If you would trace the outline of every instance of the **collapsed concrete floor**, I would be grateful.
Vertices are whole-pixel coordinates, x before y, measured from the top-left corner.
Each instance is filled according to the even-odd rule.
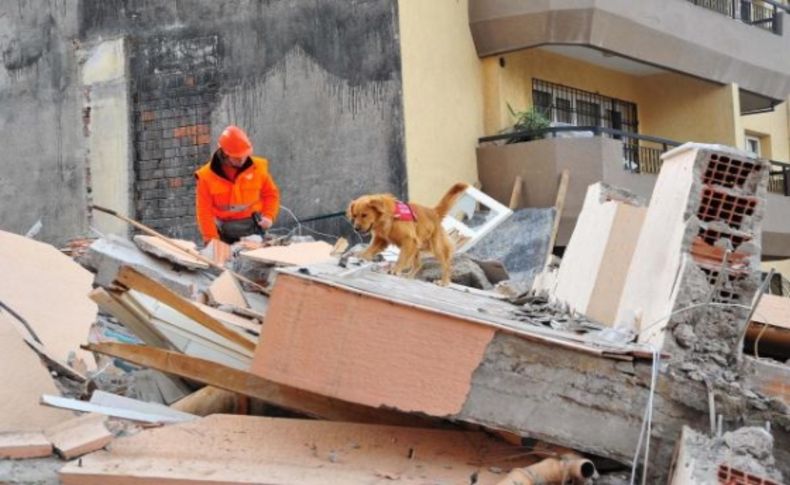
[[[61,397],[53,396],[47,372],[39,373],[40,384],[25,396],[61,408],[45,422],[30,425],[47,429],[70,409],[94,410],[114,418],[92,422],[91,449],[109,448],[85,457],[86,469],[72,463],[64,469],[69,483],[120,483],[132,477],[152,483],[168,479],[191,481],[210,473],[236,484],[247,478],[226,465],[236,459],[249,475],[267,463],[241,449],[267,446],[265,428],[289,437],[288,426],[303,426],[307,436],[322,427],[355,436],[355,430],[369,430],[342,445],[354,463],[344,463],[338,447],[302,449],[303,443],[289,443],[307,453],[281,472],[298,474],[315,466],[354,480],[397,480],[460,477],[472,483],[516,483],[505,475],[515,467],[535,465],[480,454],[479,446],[461,450],[450,470],[423,459],[420,449],[442,456],[461,432],[476,431],[470,442],[483,443],[505,456],[528,457],[549,445],[551,458],[585,455],[602,469],[596,483],[628,483],[632,466],[651,483],[705,483],[720,474],[757,476],[780,483],[782,474],[790,477],[790,410],[785,389],[790,379],[787,365],[743,355],[744,342],[762,290],[759,272],[759,229],[764,206],[765,172],[760,162],[723,147],[691,145],[669,154],[649,208],[608,187],[592,187],[560,268],[545,265],[546,232],[530,234],[531,261],[501,264],[512,247],[490,243],[483,260],[459,256],[464,262],[450,287],[388,275],[389,263],[349,264],[330,243],[297,241],[283,247],[209,247],[212,264],[153,240],[98,239],[79,258],[94,274],[89,298],[90,276],[78,271],[85,293],[61,296],[95,302],[102,313],[94,326],[80,317],[80,333],[46,363],[59,378]],[[47,274],[5,257],[0,264],[20,274],[18,287],[0,285],[0,300],[9,299],[35,316],[27,323],[43,335],[36,352],[46,357],[44,344],[55,346],[48,327],[55,319],[37,315],[36,279]],[[391,448],[392,469],[380,470],[356,444],[388,433],[437,440],[431,447]],[[215,462],[210,448],[193,455],[183,434],[203,433],[242,448]],[[84,349],[100,356],[99,365],[76,369],[68,348],[89,340]],[[526,211],[502,231],[487,237],[512,237],[533,219]],[[144,450],[163,446],[191,464],[182,468]],[[151,424],[171,423],[161,430],[128,425],[131,416]],[[104,401],[110,390],[141,401]],[[88,447],[53,445],[64,457]],[[198,418],[223,412],[242,415],[229,420]],[[278,420],[296,417],[321,418],[303,425]],[[140,458],[138,470],[121,466],[130,455]],[[542,268],[532,291],[524,291],[537,267]],[[626,264],[609,265],[615,254],[628,255]],[[24,334],[25,329],[3,312],[2,319]],[[502,280],[510,268],[524,280]],[[624,233],[617,230],[625,221],[639,225]],[[20,355],[28,351],[20,340],[13,350]],[[763,329],[782,311],[769,318],[761,314]],[[26,369],[8,367],[18,379]],[[255,435],[239,435],[252,428],[263,430]],[[348,422],[368,423],[368,427],[344,426]],[[36,244],[19,237],[15,245]],[[53,257],[52,248],[36,248]]]

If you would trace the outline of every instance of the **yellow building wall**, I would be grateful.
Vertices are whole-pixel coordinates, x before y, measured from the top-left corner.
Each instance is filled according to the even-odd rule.
[[[689,141],[705,143],[719,143],[732,146],[742,147],[738,128],[740,107],[737,86],[732,84],[722,86],[674,73],[663,73],[636,78],[640,86],[639,94],[635,100],[639,108],[640,130],[643,134],[658,136],[682,142]]]
[[[483,95],[482,64],[476,53],[469,26],[467,0],[398,0],[400,26],[407,177],[410,200],[433,206],[455,181],[474,183],[477,179],[476,147],[478,138],[483,135]]]
[[[768,272],[772,269],[775,269],[775,271],[781,273],[784,278],[790,279],[790,260],[777,260],[775,261],[769,261],[761,263],[761,267],[762,271]]]
[[[744,132],[742,138],[747,134],[759,137],[761,141],[762,157],[783,162],[790,162],[790,103],[786,102],[775,107],[774,111],[765,113],[743,116],[741,119]]]
[[[532,105],[532,78],[577,88],[627,100],[634,100],[636,87],[632,76],[549,52],[538,49],[529,49],[500,56],[505,60],[503,68],[498,57],[485,59],[486,126],[485,130],[488,135],[495,134],[512,125],[513,121],[507,109],[508,102],[516,111],[524,110]]]
[[[736,85],[724,86],[673,73],[667,73],[639,76],[625,73],[539,49],[530,49],[502,56],[505,66],[501,67],[499,58],[484,59],[485,91],[485,134],[495,134],[512,125],[513,121],[507,109],[508,102],[517,110],[523,110],[532,105],[532,79],[535,78],[637,103],[641,133],[680,141],[712,142],[734,145],[738,138],[739,109]]]

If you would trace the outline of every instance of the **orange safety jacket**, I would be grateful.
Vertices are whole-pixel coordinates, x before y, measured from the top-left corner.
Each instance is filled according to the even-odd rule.
[[[248,158],[239,170],[234,181],[229,180],[223,171],[220,159],[216,151],[211,160],[199,168],[194,174],[197,180],[196,195],[196,215],[198,227],[205,242],[219,237],[216,221],[238,220],[251,217],[255,211],[274,221],[279,211],[280,203],[279,190],[268,171],[268,160],[253,156]]]

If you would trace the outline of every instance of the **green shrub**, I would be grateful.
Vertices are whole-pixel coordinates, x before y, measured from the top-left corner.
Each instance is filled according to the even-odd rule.
[[[508,102],[507,106],[511,116],[515,119],[513,126],[508,131],[512,133],[527,131],[531,132],[545,129],[551,126],[550,120],[533,106],[524,111],[516,112]],[[509,139],[507,143],[515,143],[544,138],[543,132],[537,134],[532,134],[515,136]]]

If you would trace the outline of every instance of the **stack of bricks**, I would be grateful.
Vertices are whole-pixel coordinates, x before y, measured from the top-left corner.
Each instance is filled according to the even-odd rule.
[[[759,283],[760,239],[769,164],[745,152],[722,146],[688,143],[664,155],[664,163],[658,178],[629,271],[617,318],[620,325],[632,325],[639,333],[639,340],[670,353],[677,360],[702,359],[724,368],[740,355],[737,350],[751,304]]]
[[[186,239],[197,239],[195,218],[194,197],[195,186],[194,171],[209,159],[213,150],[210,121],[212,111],[217,102],[218,80],[217,40],[216,35],[196,38],[176,39],[150,39],[136,46],[131,62],[135,81],[133,86],[135,155],[134,160],[135,182],[134,199],[137,220],[169,236]]]

